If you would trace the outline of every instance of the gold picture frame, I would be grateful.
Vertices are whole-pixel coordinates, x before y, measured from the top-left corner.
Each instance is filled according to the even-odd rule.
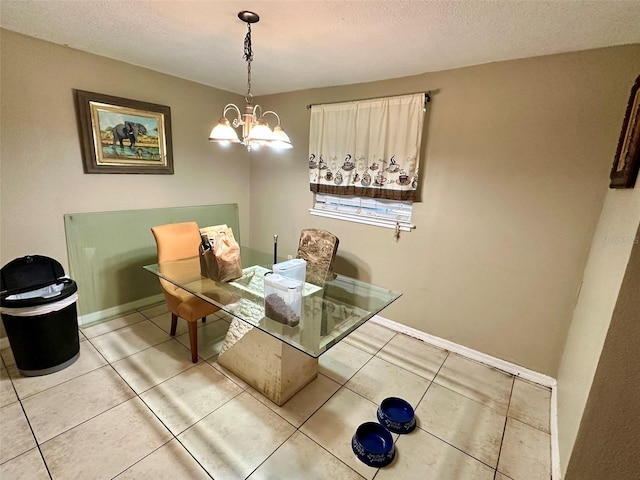
[[[130,174],[174,174],[173,165],[170,108],[166,106],[80,90],[75,90],[81,142],[83,151],[83,163],[85,173]]]
[[[610,188],[634,188],[640,165],[640,74],[636,79],[632,89],[626,111],[610,177]]]

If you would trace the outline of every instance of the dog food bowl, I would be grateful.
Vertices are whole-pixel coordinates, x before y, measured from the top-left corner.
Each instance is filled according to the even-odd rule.
[[[371,422],[367,422],[360,425],[352,438],[352,448],[358,459],[367,465],[376,468],[383,467],[389,464],[393,461],[395,454],[395,449],[391,433],[379,423]]]
[[[408,433],[414,430],[416,425],[415,414],[413,409],[409,403],[402,399],[394,397],[388,397],[383,400],[377,411],[377,417],[380,423],[391,432],[401,434]]]

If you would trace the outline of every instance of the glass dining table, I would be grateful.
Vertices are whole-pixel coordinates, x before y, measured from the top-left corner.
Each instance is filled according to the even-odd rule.
[[[241,247],[242,276],[230,282],[219,282],[202,275],[199,256],[179,260],[144,266],[146,270],[229,313],[233,318],[217,362],[255,388],[280,406],[317,376],[317,358],[402,295],[386,288],[339,274],[327,274],[322,281],[318,281],[318,275],[309,275],[309,265],[306,279],[313,277],[315,283],[305,283],[302,290],[300,319],[298,325],[290,326],[265,316],[265,274],[270,274],[274,256],[246,247]]]

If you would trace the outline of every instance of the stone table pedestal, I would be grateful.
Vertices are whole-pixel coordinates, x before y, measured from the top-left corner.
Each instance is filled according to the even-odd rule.
[[[281,406],[317,376],[318,370],[318,359],[310,356],[292,347],[278,339],[235,318],[229,328],[222,351],[218,357],[218,363],[225,368],[239,377],[277,405]]]

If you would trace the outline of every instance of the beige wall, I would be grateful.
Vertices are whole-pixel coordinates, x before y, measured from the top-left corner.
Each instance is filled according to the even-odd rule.
[[[1,35],[1,185],[1,215],[0,258],[2,265],[16,257],[37,253],[58,259],[68,269],[63,217],[66,213],[225,203],[239,203],[242,235],[248,238],[249,213],[249,159],[242,149],[224,151],[206,140],[211,128],[218,119],[225,104],[230,100],[241,101],[243,97],[124,63],[85,53],[2,30]],[[124,175],[84,174],[74,102],[73,89],[85,90],[171,106],[175,175]]]
[[[560,455],[563,472],[567,466],[582,418],[582,413],[588,400],[605,341],[619,295],[624,275],[628,265],[632,249],[640,240],[636,234],[640,221],[640,184],[633,189],[612,190],[607,193],[600,219],[592,242],[579,299],[576,307],[564,350],[558,374],[558,424]],[[637,361],[637,344],[635,351],[621,350],[617,353],[625,358],[629,371],[633,371],[632,364]],[[635,317],[636,326],[640,310],[636,310]],[[615,370],[607,373],[615,378]],[[637,299],[639,289],[634,292]],[[638,261],[638,254],[633,258]]]
[[[640,67],[640,45],[636,45],[498,63],[359,85],[311,90],[260,98],[264,108],[276,108],[296,148],[281,156],[252,156],[251,240],[267,248],[274,232],[279,234],[280,252],[294,252],[299,231],[304,227],[324,227],[340,237],[338,269],[404,293],[403,297],[383,312],[384,317],[552,376],[556,376],[590,245],[608,187],[608,178],[630,89]],[[305,105],[423,91],[432,90],[433,100],[428,112],[422,171],[422,200],[413,207],[416,230],[395,241],[391,230],[309,216],[312,197],[306,186],[309,112]]]
[[[640,341],[640,329],[637,322],[640,317],[640,255],[640,228],[636,233],[630,258],[613,313],[579,430],[565,476],[566,480],[636,479],[640,470],[640,457],[638,450],[640,419],[638,412],[638,402],[640,398],[640,357],[637,352]],[[630,230],[631,238],[635,235]]]

